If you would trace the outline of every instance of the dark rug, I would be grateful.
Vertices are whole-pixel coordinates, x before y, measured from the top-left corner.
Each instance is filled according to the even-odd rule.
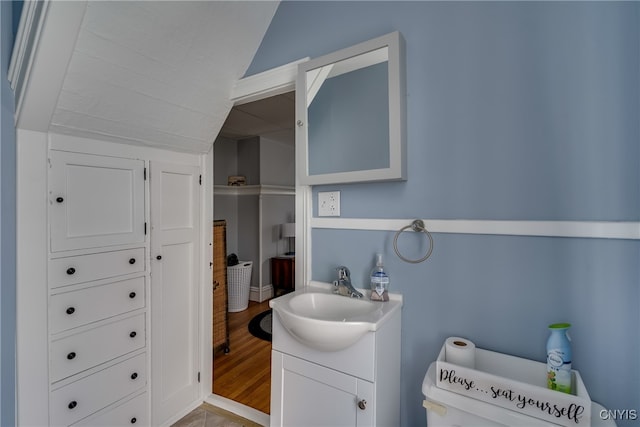
[[[254,336],[261,339],[268,341],[272,341],[272,310],[270,309],[255,316],[249,323],[248,328],[250,333]]]

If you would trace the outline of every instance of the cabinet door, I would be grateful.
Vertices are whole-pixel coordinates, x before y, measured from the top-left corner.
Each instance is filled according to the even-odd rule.
[[[274,376],[272,391],[271,426],[372,426],[374,422],[373,384],[343,373],[281,353],[273,351],[272,355]]]
[[[49,189],[51,252],[145,242],[144,201],[144,161],[86,154],[64,152],[52,150],[50,154]]]
[[[192,166],[167,164],[152,162],[150,186],[151,192],[151,268],[152,282],[150,292],[151,297],[152,347],[152,425],[164,425],[168,420],[196,402],[199,397],[198,370],[199,366],[198,351],[199,290],[198,283],[200,276],[200,201],[199,168]]]

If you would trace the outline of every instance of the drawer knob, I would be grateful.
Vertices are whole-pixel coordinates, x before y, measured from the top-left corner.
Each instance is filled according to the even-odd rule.
[[[136,337],[136,335],[137,335],[135,331],[133,331],[128,335],[132,338]]]
[[[162,258],[162,256],[161,255],[157,255],[156,259],[159,260],[163,259]]]
[[[134,265],[136,261],[135,258],[131,258],[129,261],[129,264],[133,265],[133,263]]]
[[[71,315],[75,312],[75,308],[74,307],[70,307],[66,309],[66,313],[69,315]]]
[[[71,401],[68,405],[68,407],[69,409],[73,409],[77,407],[77,401]]]
[[[76,272],[75,268],[71,267],[67,269],[66,272],[68,275],[72,275]]]
[[[138,421],[137,420],[134,416],[133,418],[131,418],[130,422],[132,423],[130,424],[134,424]]]
[[[62,197],[57,197],[56,200],[57,203],[62,203],[64,200],[64,198]]]
[[[134,299],[136,297],[136,293],[134,292],[130,292],[129,297],[129,298]]]
[[[69,360],[73,360],[76,356],[76,353],[75,352],[71,352],[67,355],[67,359]]]
[[[363,399],[358,402],[358,406],[361,410],[365,410],[366,408],[366,404],[367,404],[366,400]]]
[[[132,373],[130,378],[133,380],[137,379],[138,375],[138,374],[134,372],[133,375]]]

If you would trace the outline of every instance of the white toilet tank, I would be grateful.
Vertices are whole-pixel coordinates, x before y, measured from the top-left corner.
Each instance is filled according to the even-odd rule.
[[[422,390],[425,397],[424,404],[426,411],[428,427],[484,426],[507,426],[511,427],[522,426],[545,426],[552,427],[558,425],[478,400],[436,387],[436,362],[430,365],[423,381]],[[591,410],[591,426],[596,427],[616,427],[615,421],[610,420],[601,420],[599,413],[605,408],[592,401]]]

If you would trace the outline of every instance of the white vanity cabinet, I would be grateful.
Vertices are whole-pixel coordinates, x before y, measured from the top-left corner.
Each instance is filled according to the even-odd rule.
[[[291,336],[282,325],[274,309],[273,320],[272,379],[271,398],[271,426],[400,426],[400,353],[401,311],[397,310],[377,331],[368,332],[353,345],[343,350],[328,352],[316,350],[303,344]]]
[[[373,426],[375,406],[374,397],[374,383],[282,353],[273,351],[272,367],[276,372],[280,372],[281,382],[276,388],[281,389],[278,398],[281,412],[278,416],[278,424],[273,424],[276,415],[272,414],[272,425],[289,426]]]
[[[47,278],[48,284],[49,424],[54,426],[85,425],[149,425],[148,377],[149,373],[148,340],[148,292],[149,272],[145,217],[145,162],[141,160],[54,150],[49,150],[48,210],[49,244]]]

